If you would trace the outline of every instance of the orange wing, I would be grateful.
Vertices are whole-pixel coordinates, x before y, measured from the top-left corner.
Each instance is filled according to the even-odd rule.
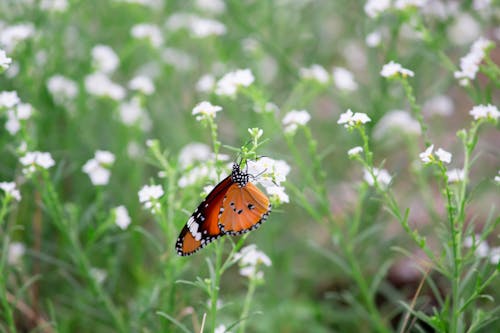
[[[225,195],[230,187],[233,183],[230,176],[229,176],[222,181],[210,192],[202,203],[198,207],[191,216],[182,230],[176,242],[176,248],[178,255],[185,256],[193,254],[215,240],[219,238],[224,234],[220,229],[218,225],[218,219],[219,211]]]
[[[242,234],[257,228],[266,220],[271,210],[271,205],[267,196],[254,185],[248,182],[245,186],[240,187],[236,184],[232,184],[223,198],[222,204],[219,215],[218,225],[222,232],[231,235],[235,235]]]

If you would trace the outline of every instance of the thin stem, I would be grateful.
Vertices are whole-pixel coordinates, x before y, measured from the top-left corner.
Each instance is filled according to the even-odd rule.
[[[222,238],[220,242],[216,242],[215,247],[216,258],[214,270],[214,276],[212,277],[211,286],[210,291],[211,289],[210,314],[210,326],[213,331],[215,330],[217,322],[217,302],[220,289],[220,280],[223,272],[222,265],[222,258],[224,246],[224,238]]]
[[[245,328],[249,313],[252,300],[256,289],[257,284],[257,280],[255,277],[251,277],[249,281],[249,285],[248,290],[246,295],[242,312],[240,318],[240,322],[241,322],[239,330],[240,333],[244,333],[245,332]]]

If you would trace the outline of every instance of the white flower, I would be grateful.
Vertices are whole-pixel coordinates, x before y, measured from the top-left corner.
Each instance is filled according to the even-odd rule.
[[[51,94],[54,100],[58,104],[64,104],[64,102],[68,100],[73,100],[77,96],[78,92],[78,86],[75,81],[61,75],[57,74],[49,78],[47,82],[47,88]]]
[[[18,104],[20,101],[16,91],[3,91],[1,92],[0,93],[0,108],[4,107],[7,108],[11,108]]]
[[[454,73],[454,77],[459,80],[461,85],[468,85],[470,80],[474,80],[479,69],[480,64],[483,60],[485,56],[485,50],[493,44],[490,40],[481,37],[472,44],[470,51],[468,54],[461,58],[460,63],[460,70]]]
[[[219,181],[217,171],[213,165],[208,165],[204,164],[202,165],[194,167],[188,171],[183,173],[182,177],[179,179],[178,183],[179,187],[184,188],[200,181],[201,180],[205,181],[208,180],[212,182],[216,182]]]
[[[14,110],[7,110],[7,120],[5,124],[6,129],[11,135],[15,135],[21,128],[21,124]]]
[[[94,65],[99,72],[105,73],[109,74],[115,71],[119,64],[119,59],[115,52],[114,52],[112,48],[106,45],[95,45],[92,50],[92,56]]]
[[[82,168],[83,172],[87,173],[93,185],[98,186],[108,185],[111,174],[109,169],[115,161],[115,157],[110,151],[106,151],[96,150],[95,154],[93,159],[88,160]]]
[[[32,108],[31,104],[25,103],[21,103],[17,105],[16,111],[16,115],[18,119],[22,120],[26,120],[30,118],[33,112],[33,108]]]
[[[322,84],[327,84],[330,78],[328,73],[325,68],[320,65],[316,64],[314,64],[310,66],[312,67],[306,68],[301,68],[299,72],[300,75],[303,79],[314,80]]]
[[[357,146],[355,147],[350,149],[347,153],[349,157],[355,156],[361,154],[359,153],[363,152],[363,148],[361,146]]]
[[[20,192],[17,188],[15,183],[13,182],[0,182],[0,189],[2,189],[5,193],[19,202],[21,200],[21,196]]]
[[[7,52],[11,52],[17,45],[20,42],[34,35],[35,31],[34,27],[32,23],[22,23],[14,25],[0,28],[0,46],[4,46]]]
[[[160,204],[158,199],[164,195],[164,191],[161,185],[144,185],[138,193],[139,198],[139,202],[147,209],[156,210],[160,208]]]
[[[120,104],[119,109],[120,118],[123,123],[128,126],[132,126],[138,122],[146,112],[140,104],[140,99],[136,98],[132,98],[130,102],[124,102]]]
[[[200,10],[210,12],[216,14],[220,14],[224,12],[226,8],[225,4],[223,0],[196,0],[196,5]]]
[[[90,269],[90,274],[93,278],[98,284],[102,284],[105,280],[107,276],[107,272],[103,269],[93,267],[91,268]]]
[[[404,77],[408,76],[412,77],[414,76],[414,72],[408,69],[402,67],[399,63],[395,63],[394,61],[390,61],[390,62],[384,65],[380,73],[383,77],[387,77],[388,78],[396,76],[397,74],[401,74]]]
[[[271,266],[272,263],[269,257],[263,252],[257,249],[256,245],[252,244],[241,249],[240,252],[236,253],[233,260],[239,261],[240,269],[240,275],[248,277],[251,279],[263,279],[263,272],[258,270],[260,265]]]
[[[247,160],[247,172],[255,178],[254,181],[261,184],[267,189],[267,188],[279,186],[281,182],[284,182],[291,169],[287,162],[280,160],[275,160],[271,158],[267,157],[262,157],[255,161],[251,160]]]
[[[192,115],[196,115],[196,120],[199,121],[203,119],[207,119],[210,118],[214,119],[216,116],[216,112],[220,112],[222,109],[222,107],[216,105],[212,105],[211,103],[207,101],[203,101],[195,106],[192,111]]]
[[[491,9],[490,8],[492,0],[474,0],[473,3],[473,8],[478,11]]]
[[[206,144],[194,142],[187,145],[182,148],[179,154],[178,158],[180,167],[184,169],[192,164],[197,161],[206,161],[211,157],[212,153],[210,147]]]
[[[226,326],[222,324],[215,328],[215,329],[214,333],[231,333],[230,331],[226,331]]]
[[[125,89],[121,86],[115,83],[104,73],[96,72],[85,77],[85,87],[88,93],[94,95],[101,97],[107,96],[114,100],[123,100],[126,94]]]
[[[365,5],[364,8],[365,13],[370,17],[373,18],[379,15],[386,10],[390,8],[391,4],[391,0],[368,0]]]
[[[468,113],[473,116],[474,120],[483,119],[492,119],[496,121],[500,116],[500,112],[496,106],[489,104],[487,105],[480,105],[474,106],[470,112]]]
[[[234,96],[240,86],[247,87],[251,85],[254,81],[254,77],[250,69],[241,69],[225,74],[222,78],[217,81],[215,93],[218,95],[227,96]]]
[[[7,56],[5,51],[1,49],[0,50],[0,68],[7,69],[12,62],[12,59],[8,57]]]
[[[456,10],[447,10],[451,13],[448,16],[453,18],[453,20],[447,29],[448,38],[452,44],[459,45],[466,45],[470,43],[479,37],[482,31],[482,28],[480,24],[473,16],[466,12],[461,10],[459,6]],[[448,6],[449,7],[453,6],[450,3]]]
[[[334,67],[332,75],[333,75],[333,79],[335,84],[338,89],[346,91],[354,91],[358,89],[358,85],[355,81],[354,79],[354,75],[348,70],[344,68],[340,67]]]
[[[367,46],[373,48],[379,46],[382,40],[382,34],[378,31],[373,31],[367,35],[365,39],[365,44],[366,42]]]
[[[271,102],[266,102],[264,106],[258,105],[254,105],[254,106],[253,110],[258,113],[276,113],[276,114],[280,111],[279,107],[275,104]]]
[[[194,16],[193,17],[189,26],[191,33],[192,37],[202,38],[210,36],[215,36],[224,35],[227,31],[226,26],[222,23],[216,20]]]
[[[120,205],[114,209],[115,219],[115,223],[120,229],[125,230],[130,225],[131,221],[128,211],[126,207],[122,205]]]
[[[452,115],[454,111],[454,107],[453,100],[449,97],[445,95],[437,95],[426,101],[423,106],[423,113],[426,115],[435,115],[448,116]]]
[[[250,135],[255,139],[259,139],[264,134],[263,129],[257,128],[249,128],[247,129]]]
[[[289,197],[287,193],[285,192],[285,188],[282,186],[269,186],[265,188],[269,196],[274,200],[280,203],[289,203]]]
[[[463,169],[454,169],[447,171],[446,174],[448,178],[448,183],[452,183],[459,182],[464,180],[465,174]]]
[[[131,30],[131,34],[134,38],[141,39],[148,39],[152,46],[157,48],[162,45],[163,41],[163,37],[162,33],[160,29],[157,25],[146,23],[138,24],[133,26]]]
[[[490,263],[497,266],[500,260],[500,247],[494,247],[490,249],[489,257]]]
[[[419,154],[419,156],[423,163],[431,163],[433,159],[433,155],[432,154],[434,147],[434,145],[431,145],[423,152]]]
[[[364,124],[371,121],[367,114],[363,113],[353,113],[349,108],[345,113],[341,114],[339,120],[336,122],[339,124],[343,124],[345,128],[351,128],[358,125],[359,124]]]
[[[161,58],[165,63],[170,65],[176,69],[180,71],[186,71],[192,69],[196,61],[190,54],[184,51],[174,48],[170,47],[168,48],[164,48],[161,54]]]
[[[384,115],[377,123],[374,128],[373,133],[373,137],[378,140],[383,138],[387,136],[394,137],[394,131],[398,131],[405,134],[410,135],[420,135],[421,129],[419,122],[411,116],[409,112],[402,110],[392,110]]]
[[[386,169],[381,169],[373,168],[373,174],[375,177],[378,184],[383,188],[387,187],[390,183],[392,179],[392,178]],[[366,169],[364,169],[364,179],[370,186],[374,186],[375,181],[371,173]]]
[[[128,84],[129,89],[133,90],[138,91],[145,95],[150,95],[155,92],[155,87],[153,81],[148,77],[143,75],[139,75],[130,80]]]
[[[494,179],[495,182],[500,185],[500,169],[498,172],[498,175],[495,176]]]
[[[62,12],[66,11],[68,7],[68,3],[67,0],[42,0],[40,3],[40,9],[48,11],[57,12]]]
[[[283,126],[285,126],[284,130],[286,134],[287,133],[293,133],[297,130],[298,126],[304,126],[308,123],[311,118],[310,114],[305,110],[292,110],[286,114],[282,121]]]
[[[24,174],[30,174],[36,171],[36,168],[39,167],[45,169],[50,168],[55,165],[55,161],[52,159],[51,154],[47,152],[34,151],[32,152],[26,152],[26,154],[20,158],[20,163],[24,166],[23,171]]]
[[[435,153],[441,162],[449,164],[450,163],[452,158],[452,154],[446,151],[441,148],[439,148]]]
[[[23,243],[17,242],[13,242],[9,244],[9,245],[7,253],[7,260],[10,265],[14,265],[19,264],[21,258],[24,254],[26,250],[25,246]]]
[[[418,8],[422,7],[426,4],[427,0],[396,0],[395,5],[394,5],[396,9],[403,10],[407,8],[413,7],[417,7]]]
[[[215,85],[215,79],[213,75],[209,74],[205,74],[200,78],[196,84],[196,90],[199,92],[210,92],[214,89]]]

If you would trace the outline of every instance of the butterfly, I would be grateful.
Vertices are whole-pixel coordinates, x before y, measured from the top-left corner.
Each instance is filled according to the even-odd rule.
[[[196,252],[215,240],[225,235],[239,235],[258,228],[267,218],[271,210],[271,205],[268,197],[258,188],[250,182],[250,175],[240,169],[240,164],[234,163],[231,174],[220,182],[207,196],[200,204],[188,220],[181,232],[176,242],[176,250],[178,255],[187,256]]]

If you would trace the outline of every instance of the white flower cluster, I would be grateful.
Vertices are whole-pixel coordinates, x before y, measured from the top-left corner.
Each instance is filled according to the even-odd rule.
[[[16,91],[4,91],[0,93],[0,110],[6,109],[7,120],[5,124],[6,130],[12,135],[18,133],[21,128],[22,121],[28,120],[33,115],[33,109],[31,105],[27,103],[22,103],[18,96]]]
[[[154,93],[155,91],[155,86],[151,78],[147,76],[142,75],[138,75],[128,82],[128,87],[130,90],[137,91],[145,95],[150,95]]]
[[[299,74],[301,78],[308,80],[313,80],[318,82],[321,84],[325,84],[329,82],[330,78],[329,74],[325,68],[320,65],[316,64],[314,64],[310,66],[312,67],[306,68],[302,68],[299,70]]]
[[[50,77],[47,82],[47,88],[50,93],[56,104],[62,105],[66,105],[77,97],[79,91],[78,86],[76,82],[60,74],[57,74]]]
[[[161,206],[159,200],[164,194],[164,191],[161,185],[144,185],[138,193],[140,203],[143,204],[144,208],[151,210],[153,212],[160,209]]]
[[[115,158],[114,154],[108,151],[98,150],[95,153],[94,158],[88,160],[82,168],[83,172],[87,173],[93,185],[98,186],[108,185],[111,174],[110,168],[114,164]]]
[[[10,265],[17,265],[19,264],[22,257],[25,253],[26,252],[26,248],[24,244],[19,242],[13,242],[9,244],[9,245],[7,253],[7,260]]]
[[[66,0],[41,0],[39,5],[40,9],[51,12],[63,12],[67,10],[68,6],[68,1]]]
[[[378,140],[384,138],[389,137],[393,140],[395,131],[409,135],[421,135],[421,129],[420,125],[418,121],[412,117],[410,113],[404,110],[393,110],[386,113],[376,124],[373,131],[373,137]]]
[[[386,188],[390,183],[392,181],[392,177],[390,175],[387,170],[383,169],[373,168],[372,173],[373,171],[373,176],[368,169],[364,169],[364,179],[370,186],[374,186],[376,179],[376,181],[382,188]]]
[[[234,259],[239,262],[240,270],[240,274],[251,279],[263,279],[264,274],[259,268],[263,265],[268,266],[268,267],[272,265],[270,258],[263,252],[257,249],[256,245],[252,244],[245,247],[240,250],[240,252],[236,253]]]
[[[459,80],[459,82],[463,87],[469,84],[470,80],[474,80],[479,69],[479,66],[485,56],[485,50],[492,45],[492,41],[491,41],[482,37],[475,41],[472,45],[470,51],[467,55],[460,59],[460,70],[454,73],[454,77]]]
[[[113,212],[114,210],[115,223],[119,228],[123,230],[127,229],[131,222],[131,218],[130,217],[127,209],[124,205],[120,205],[120,206],[114,208]]]
[[[474,120],[485,119],[491,119],[495,121],[500,117],[500,112],[496,106],[489,104],[487,105],[480,105],[474,106],[470,112],[469,113],[473,116]]]
[[[465,177],[465,173],[463,169],[459,169],[455,168],[455,169],[448,170],[446,173],[446,175],[448,179],[448,183],[454,183],[461,182],[463,181]]]
[[[234,71],[233,71],[226,74],[220,79],[217,81],[215,91],[216,94],[222,96],[227,96],[231,97],[235,96],[237,92],[239,87],[248,87],[253,83],[255,79],[250,69],[239,69]]]
[[[371,121],[367,114],[363,113],[353,113],[349,108],[345,113],[341,114],[339,120],[336,122],[339,124],[344,125],[345,128],[352,128],[361,124],[364,124]]]
[[[24,166],[22,172],[26,175],[31,175],[39,168],[44,169],[48,169],[54,166],[56,162],[52,158],[51,154],[47,152],[34,151],[32,152],[27,152],[19,159],[21,164]]]
[[[5,69],[7,69],[10,65],[12,63],[12,59],[11,58],[7,56],[6,52],[4,50],[0,49],[0,68]]]
[[[0,189],[4,191],[6,195],[7,195],[13,198],[17,201],[19,202],[21,199],[21,195],[19,190],[14,182],[0,182]]]
[[[292,110],[286,114],[282,121],[282,123],[284,127],[284,132],[287,133],[295,133],[298,127],[300,126],[304,126],[308,123],[311,118],[310,114],[305,110]]]
[[[289,197],[281,183],[284,182],[291,169],[287,162],[280,160],[275,160],[268,157],[262,157],[255,161],[247,160],[247,172],[254,177],[253,181],[259,183],[263,186],[272,199],[280,203],[289,203]]]
[[[187,13],[176,13],[168,18],[166,25],[167,28],[173,31],[181,29],[187,29],[190,33],[192,37],[201,38],[212,36],[218,36],[226,34],[227,30],[226,26],[222,23],[216,20],[212,19],[204,18],[193,14]]]
[[[336,86],[339,90],[348,92],[355,91],[358,89],[358,85],[354,79],[354,75],[350,71],[345,68],[341,67],[334,67],[332,72],[333,80]]]
[[[13,25],[0,28],[0,47],[4,47],[7,52],[12,52],[19,43],[31,37],[35,34],[35,29],[32,23],[20,23]]]
[[[156,25],[148,23],[138,24],[134,25],[131,29],[131,34],[133,38],[140,39],[144,39],[148,41],[152,46],[156,48],[160,47],[163,43],[163,36],[160,28]]]
[[[211,103],[207,101],[203,101],[195,106],[192,111],[192,115],[196,115],[196,120],[199,121],[210,118],[213,119],[216,117],[216,113],[221,111],[222,107],[216,105],[212,105]]]
[[[151,130],[152,124],[150,117],[146,110],[142,107],[141,103],[141,99],[135,96],[130,99],[132,100],[122,102],[119,106],[119,112],[120,118],[123,124],[127,126],[131,126],[139,124],[141,128],[145,131]]]
[[[438,160],[442,162],[447,164],[451,163],[452,155],[452,154],[448,152],[441,148],[438,149],[433,155],[433,153],[434,145],[431,145],[423,152],[419,154],[419,156],[423,163],[427,164],[431,163],[436,160],[434,156],[434,154],[437,156]]]
[[[384,65],[380,73],[382,76],[388,78],[393,77],[399,74],[404,77],[408,76],[412,77],[414,76],[414,72],[408,69],[402,67],[402,65],[393,61],[390,61],[390,62]]]

